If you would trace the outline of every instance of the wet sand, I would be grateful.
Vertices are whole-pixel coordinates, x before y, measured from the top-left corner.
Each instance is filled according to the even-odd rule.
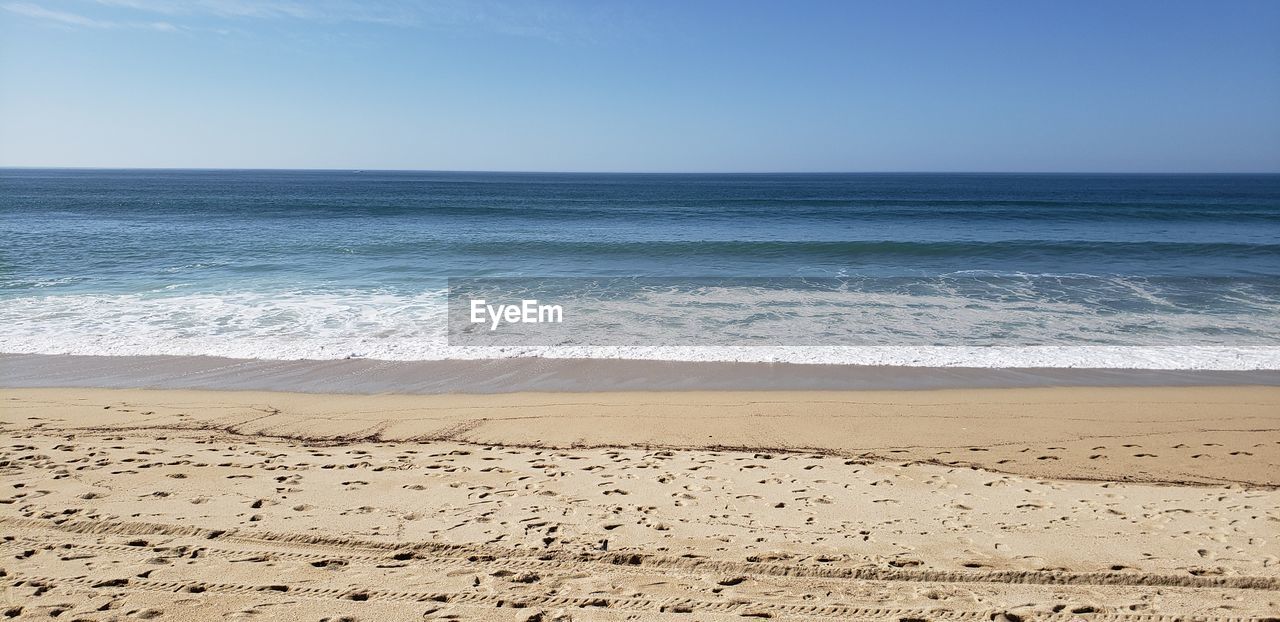
[[[1263,619],[1280,609],[1280,388],[1245,387],[975,389],[928,391],[882,391],[518,393],[485,395],[336,395],[261,392],[80,389],[0,390],[3,449],[0,456],[0,519],[9,615],[71,619],[194,619],[741,620],[745,619],[830,620]]]
[[[754,391],[925,390],[979,388],[1223,386],[1280,386],[1280,370],[1212,370],[906,367],[777,363],[662,361],[652,360],[511,358],[484,360],[397,361],[358,359],[320,360],[281,360],[237,359],[203,356],[104,356],[0,354],[0,388],[77,387],[228,390],[368,394],[663,391]]]

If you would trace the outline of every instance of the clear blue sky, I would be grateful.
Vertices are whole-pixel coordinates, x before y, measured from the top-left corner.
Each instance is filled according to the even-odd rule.
[[[471,0],[357,2],[345,0],[0,0],[0,166],[218,167],[614,171],[1280,171],[1280,1],[970,1],[795,2],[718,1],[556,2]]]

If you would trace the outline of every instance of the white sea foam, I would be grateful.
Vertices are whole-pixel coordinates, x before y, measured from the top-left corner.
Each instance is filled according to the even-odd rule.
[[[198,355],[277,360],[363,358],[400,361],[526,357],[761,362],[991,368],[1028,367],[1239,370],[1280,369],[1280,347],[1268,345],[1143,345],[927,346],[905,345],[835,346],[808,345],[710,346],[647,345],[643,346],[450,346],[446,337],[444,295],[437,291],[412,296],[392,294],[295,292],[164,295],[116,295],[86,294],[13,298],[0,303],[0,353],[107,355]]]

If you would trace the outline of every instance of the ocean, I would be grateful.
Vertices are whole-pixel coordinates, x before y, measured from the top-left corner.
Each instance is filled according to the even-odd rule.
[[[97,355],[203,355],[253,359],[374,359],[408,361],[515,357],[608,358],[983,367],[1104,367],[1170,369],[1280,369],[1280,175],[888,174],[571,174],[345,171],[121,170],[4,169],[0,171],[0,352]],[[563,304],[575,326],[547,341],[455,340],[447,320],[450,282],[517,284],[518,293]]]

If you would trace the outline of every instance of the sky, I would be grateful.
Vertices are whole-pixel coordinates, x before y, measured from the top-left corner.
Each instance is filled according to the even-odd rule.
[[[398,0],[0,0],[0,166],[697,172],[888,171],[1131,172],[1280,172],[1280,3],[1274,0],[836,1],[682,0],[678,1]]]

